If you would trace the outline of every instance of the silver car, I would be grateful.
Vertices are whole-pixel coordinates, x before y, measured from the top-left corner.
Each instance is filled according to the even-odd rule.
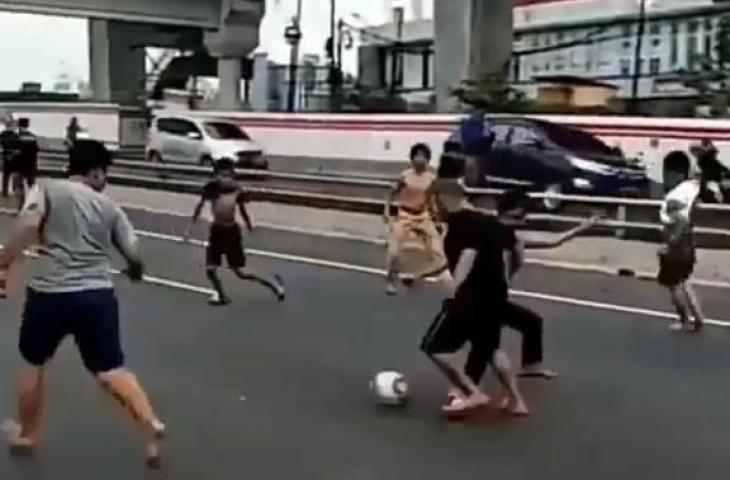
[[[146,152],[147,159],[153,162],[163,162],[211,165],[222,159],[231,159],[238,167],[254,169],[268,169],[268,163],[259,144],[252,140],[243,129],[231,121],[180,116],[159,116],[153,121],[149,131]]]

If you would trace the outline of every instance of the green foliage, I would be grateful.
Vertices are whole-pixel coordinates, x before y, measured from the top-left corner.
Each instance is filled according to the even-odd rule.
[[[452,94],[463,104],[472,108],[494,112],[522,112],[527,110],[530,104],[524,93],[512,87],[509,83],[505,74],[500,72],[496,73],[483,74],[474,79],[465,80],[457,87],[452,90]]]

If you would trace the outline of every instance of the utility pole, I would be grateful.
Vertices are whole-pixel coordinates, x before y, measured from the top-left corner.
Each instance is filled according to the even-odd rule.
[[[640,82],[642,74],[642,66],[643,44],[646,27],[646,8],[647,0],[639,0],[639,18],[637,27],[635,51],[634,56],[634,68],[632,80],[632,86],[630,112],[635,114],[639,113],[638,102]]]
[[[391,93],[395,94],[397,89],[398,79],[400,78],[401,68],[401,57],[400,52],[401,42],[403,38],[404,20],[404,9],[401,7],[397,7],[393,9],[395,27],[396,29],[396,41],[392,48],[391,69]]]
[[[336,110],[338,90],[337,65],[338,48],[336,34],[336,0],[330,0],[330,37],[328,41],[329,69],[329,78],[328,78],[330,90],[330,110],[332,111]]]
[[[289,70],[289,83],[287,109],[288,112],[294,112],[296,109],[296,96],[298,83],[297,74],[298,76],[299,46],[302,36],[301,27],[302,6],[303,0],[298,0],[296,16],[292,19],[292,23],[285,29],[285,38],[291,47]]]

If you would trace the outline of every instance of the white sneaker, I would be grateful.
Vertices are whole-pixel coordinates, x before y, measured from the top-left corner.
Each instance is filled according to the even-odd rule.
[[[210,305],[217,306],[223,306],[227,305],[231,303],[231,300],[225,297],[221,297],[217,292],[210,296],[208,302]]]

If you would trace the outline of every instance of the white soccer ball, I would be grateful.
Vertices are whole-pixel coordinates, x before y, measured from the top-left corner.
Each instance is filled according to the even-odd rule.
[[[370,383],[370,388],[377,402],[382,405],[395,406],[399,406],[405,404],[408,398],[409,392],[408,384],[404,377],[400,372],[394,371],[383,371],[376,374]]]

